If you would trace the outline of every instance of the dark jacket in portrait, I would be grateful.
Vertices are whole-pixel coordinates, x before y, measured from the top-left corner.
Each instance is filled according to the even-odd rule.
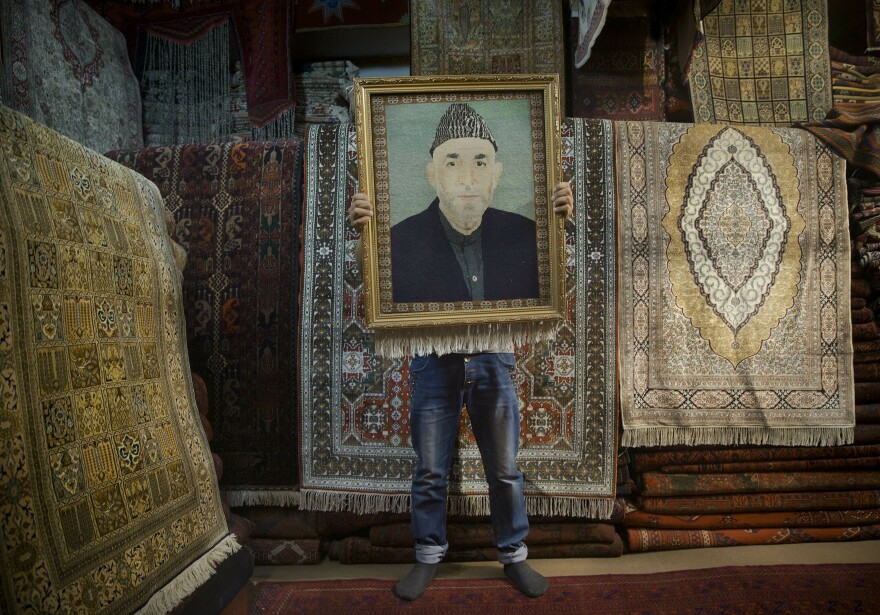
[[[396,224],[391,228],[392,290],[394,302],[459,302],[472,300],[461,269],[443,226],[437,198],[427,209]],[[481,227],[481,242],[485,300],[506,300],[539,297],[536,233],[534,221],[520,215],[489,207],[483,215]]]

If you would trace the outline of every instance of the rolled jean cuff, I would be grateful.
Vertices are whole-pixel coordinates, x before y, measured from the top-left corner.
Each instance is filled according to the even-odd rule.
[[[526,560],[528,555],[528,550],[527,545],[523,544],[513,551],[498,551],[498,561],[502,564],[511,564]]]
[[[440,562],[444,557],[448,549],[448,544],[440,546],[441,545],[428,545],[416,543],[415,550],[416,560],[421,563],[430,564],[435,564]]]

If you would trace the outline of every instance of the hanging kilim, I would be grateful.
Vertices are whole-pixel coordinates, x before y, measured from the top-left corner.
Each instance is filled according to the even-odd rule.
[[[302,141],[265,143],[255,142],[209,146],[193,145],[109,153],[111,157],[141,173],[157,185],[176,224],[174,239],[189,251],[183,275],[183,292],[190,362],[206,383],[209,396],[209,416],[214,432],[212,448],[224,461],[223,483],[231,504],[295,504],[296,448],[296,377],[296,331],[298,319],[299,231],[302,166]]]
[[[304,259],[300,369],[302,508],[364,512],[408,510],[415,456],[409,441],[409,359],[387,359],[376,355],[374,337],[364,326],[362,280],[354,254],[357,234],[346,221],[346,210],[356,174],[355,132],[350,125],[311,127],[306,144],[306,199],[304,219]],[[568,315],[552,344],[518,347],[515,381],[521,402],[521,446],[518,461],[524,474],[527,507],[531,514],[557,514],[606,518],[612,514],[616,452],[615,369],[615,298],[613,146],[610,121],[574,120],[563,125],[563,176],[571,177],[576,198],[575,217],[566,236]],[[450,511],[466,514],[487,514],[489,502],[478,451],[467,418],[463,418],[450,484]]]
[[[187,354],[180,278],[165,225],[162,198],[146,179],[5,107],[0,107],[0,404],[0,518],[4,519],[0,549],[1,612],[8,614],[65,612],[116,615],[142,608],[144,613],[165,613],[210,577],[218,563],[240,548],[227,529],[210,452],[198,418]]]
[[[717,444],[834,445],[852,442],[854,419],[850,301],[850,252],[843,159],[803,130],[629,122],[616,124],[619,228],[619,373],[624,446]]]
[[[560,91],[565,93],[564,44],[561,0],[531,0],[527,2],[511,2],[507,0],[413,0],[411,10],[411,75],[418,75],[557,73],[560,77]]]
[[[0,74],[2,97],[6,104],[70,138],[99,152],[125,147],[138,147],[142,145],[140,89],[127,55],[125,40],[113,27],[81,0],[0,0],[0,21],[3,65]]]
[[[231,15],[232,28],[240,54],[247,98],[247,106],[250,123],[257,127],[264,127],[294,105],[294,89],[290,55],[293,23],[293,0],[133,0],[126,2],[99,0],[88,0],[108,21],[125,36],[132,59],[139,46],[139,37],[145,28],[158,28],[172,33],[181,22],[196,18],[210,18],[222,14]]]
[[[229,64],[230,14],[196,17],[145,27],[146,45],[142,78],[144,114],[144,136],[146,145],[151,146],[229,141],[232,133],[231,84],[231,72]]]
[[[716,9],[702,16],[703,42],[694,49],[691,63],[689,84],[695,119],[699,123],[751,124],[788,126],[795,122],[823,120],[832,103],[826,0],[722,0]]]

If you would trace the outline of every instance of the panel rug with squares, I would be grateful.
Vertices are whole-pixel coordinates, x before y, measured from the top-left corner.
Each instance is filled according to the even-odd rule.
[[[823,119],[832,105],[831,74],[828,40],[828,8],[826,0],[722,0],[716,8],[702,17],[704,39],[693,51],[689,82],[695,121],[699,123],[720,123],[789,126],[795,122],[818,121]]]
[[[128,613],[145,606],[144,613],[165,613],[212,574],[217,564],[240,547],[228,534],[210,453],[198,417],[186,349],[180,281],[164,221],[162,199],[154,186],[135,173],[5,107],[0,107],[0,446],[0,516],[3,520],[3,537],[0,541],[0,611],[6,614],[72,612],[103,614]]]

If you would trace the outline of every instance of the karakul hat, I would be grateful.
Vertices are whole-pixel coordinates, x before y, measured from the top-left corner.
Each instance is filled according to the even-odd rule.
[[[436,148],[446,141],[452,139],[473,137],[488,140],[497,152],[498,147],[483,119],[472,107],[464,103],[453,103],[448,108],[440,120],[437,127],[434,140],[430,150],[431,155]]]

